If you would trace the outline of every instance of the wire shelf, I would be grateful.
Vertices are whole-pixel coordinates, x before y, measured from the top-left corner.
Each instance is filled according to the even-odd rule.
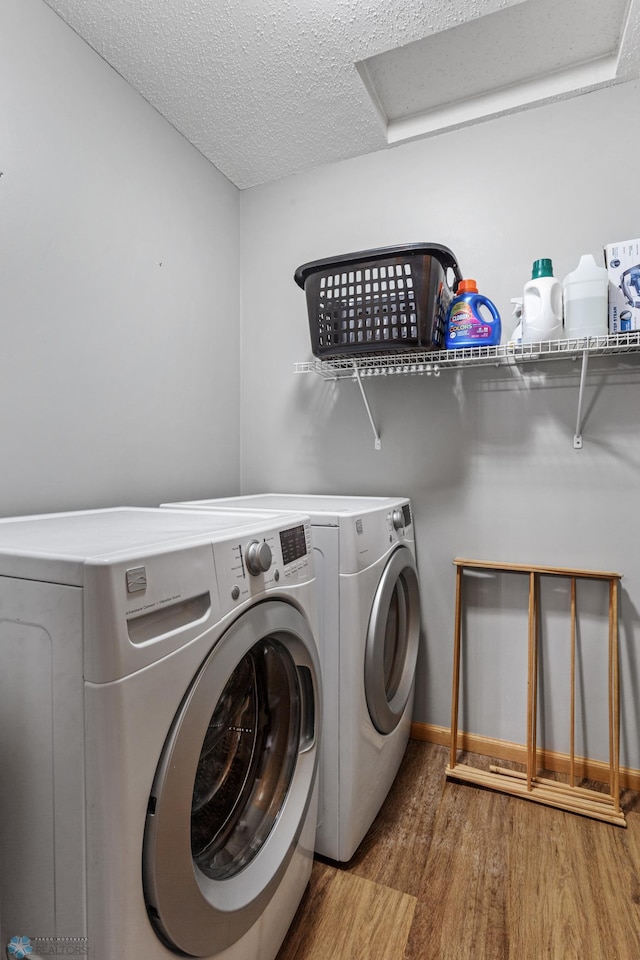
[[[522,344],[506,344],[494,346],[482,346],[448,350],[335,358],[328,360],[316,359],[295,364],[295,373],[314,373],[327,380],[397,375],[427,375],[439,376],[443,370],[488,365],[499,367],[543,360],[574,359],[586,353],[589,357],[632,353],[640,350],[640,330],[606,336],[544,341]]]

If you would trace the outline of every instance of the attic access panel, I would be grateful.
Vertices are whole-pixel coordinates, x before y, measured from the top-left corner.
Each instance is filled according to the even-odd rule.
[[[567,98],[640,76],[640,0],[523,0],[510,7],[363,60],[356,66],[386,132],[389,144],[433,134],[545,102]]]

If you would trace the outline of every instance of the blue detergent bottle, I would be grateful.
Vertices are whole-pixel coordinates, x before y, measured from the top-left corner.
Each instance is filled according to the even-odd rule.
[[[501,321],[499,313],[492,301],[478,293],[477,285],[475,279],[463,279],[458,285],[456,297],[451,301],[447,316],[445,330],[445,344],[447,349],[452,349],[473,346],[487,346],[499,344],[501,336]]]

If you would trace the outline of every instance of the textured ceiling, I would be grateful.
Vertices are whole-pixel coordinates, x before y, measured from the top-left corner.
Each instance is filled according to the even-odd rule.
[[[222,172],[241,189],[335,161],[384,149],[390,142],[428,134],[539,101],[590,89],[637,74],[639,0],[612,0],[611,7],[600,0],[555,0],[545,4],[545,18],[581,15],[581,37],[592,13],[606,11],[620,22],[610,27],[611,43],[621,41],[626,16],[629,23],[624,57],[614,50],[612,68],[563,89],[490,104],[463,116],[441,112],[455,89],[455,65],[444,49],[438,53],[438,92],[431,91],[426,107],[414,105],[414,88],[436,87],[427,74],[415,78],[404,105],[397,83],[391,94],[396,115],[411,115],[412,127],[392,135],[390,116],[361,61],[375,62],[377,82],[383,86],[402,73],[394,60],[388,69],[381,54],[442,34],[449,44],[456,29],[479,19],[498,27],[480,32],[485,49],[474,67],[477,74],[461,95],[502,87],[518,85],[519,75],[500,72],[502,52],[513,54],[522,31],[515,13],[540,7],[542,0],[44,0],[54,10]],[[420,54],[402,83],[414,77],[415,63],[427,67],[433,57]],[[509,10],[514,16],[501,18],[509,25],[503,33],[500,18],[487,15]],[[438,122],[412,123],[424,110]],[[551,67],[564,67],[551,51]],[[557,44],[560,57],[567,41]]]

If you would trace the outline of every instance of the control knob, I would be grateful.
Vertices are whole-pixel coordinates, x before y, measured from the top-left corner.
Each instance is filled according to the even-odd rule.
[[[404,520],[403,512],[398,509],[394,509],[392,513],[392,521],[394,529],[397,530],[403,529],[405,525]]]
[[[249,543],[246,549],[245,556],[246,565],[249,572],[252,576],[257,576],[268,571],[271,565],[272,559],[272,552],[266,541],[260,541],[254,540]]]

